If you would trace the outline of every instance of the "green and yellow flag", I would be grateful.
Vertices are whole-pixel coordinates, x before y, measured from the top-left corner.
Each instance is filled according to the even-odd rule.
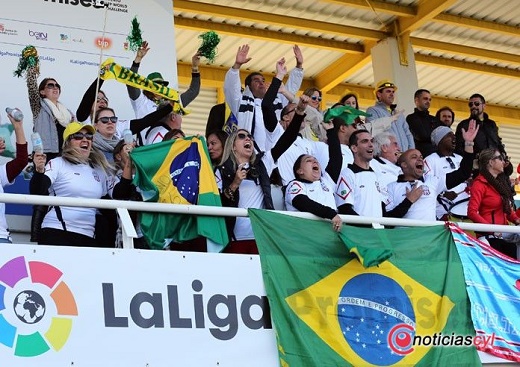
[[[109,58],[100,65],[100,76],[102,80],[114,79],[122,83],[133,87],[151,92],[159,95],[166,99],[174,102],[173,108],[173,112],[178,113],[180,110],[185,116],[191,112],[183,107],[180,97],[179,92],[162,84],[150,80],[114,62],[114,59]]]
[[[196,137],[186,137],[186,138],[158,143],[137,148],[132,151],[131,157],[136,167],[134,183],[141,191],[144,201],[178,204],[195,204],[211,206],[221,206],[219,193],[204,139]],[[140,219],[141,229],[150,246],[161,249],[165,247],[171,242],[181,242],[193,239],[199,236],[203,236],[224,247],[228,242],[228,238],[224,219],[220,217],[184,215],[157,213],[142,213]]]
[[[479,366],[480,362],[475,347],[433,346],[433,339],[447,343],[456,336],[471,336],[475,334],[470,318],[470,310],[461,263],[449,230],[440,226],[417,229],[373,229],[344,226],[340,237],[327,222],[302,219],[251,208],[249,213],[260,254],[263,277],[277,335],[281,365],[293,367],[382,366]],[[357,257],[361,252],[381,261],[378,266],[364,267]],[[418,346],[419,337],[428,345]]]

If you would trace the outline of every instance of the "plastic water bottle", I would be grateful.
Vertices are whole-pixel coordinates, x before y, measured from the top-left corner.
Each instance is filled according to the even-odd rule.
[[[6,107],[6,112],[16,121],[22,121],[24,117],[23,113],[20,110],[8,107],[7,109]]]
[[[43,143],[40,135],[38,132],[34,132],[31,134],[31,138],[33,149],[33,151],[36,153],[43,153]]]
[[[129,129],[125,129],[123,132],[123,136],[124,142],[125,144],[129,144],[133,143],[133,134],[131,130]]]

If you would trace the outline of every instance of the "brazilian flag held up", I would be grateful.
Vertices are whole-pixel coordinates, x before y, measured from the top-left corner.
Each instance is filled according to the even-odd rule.
[[[449,230],[439,226],[416,229],[374,229],[343,226],[341,236],[333,231],[329,222],[308,220],[257,209],[250,209],[249,213],[260,255],[263,276],[277,338],[281,366],[300,367],[373,366],[477,366],[481,364],[475,346],[415,346],[412,341],[415,336],[422,336],[426,342],[436,335],[471,336],[475,335],[470,316],[470,306],[465,287],[462,265]],[[373,263],[380,252],[379,265],[364,267],[357,256],[362,253]]]
[[[171,141],[167,141],[137,148],[132,151],[131,157],[136,167],[134,183],[140,189],[144,201],[178,204],[196,204],[210,206],[221,206],[219,193],[204,139],[195,136]],[[152,248],[162,249],[172,242],[181,242],[193,239],[202,235],[223,247],[229,242],[223,217],[199,216],[143,212],[140,218],[141,228],[146,239]]]

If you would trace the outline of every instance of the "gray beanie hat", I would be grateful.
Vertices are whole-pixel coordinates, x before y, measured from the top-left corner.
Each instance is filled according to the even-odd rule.
[[[432,131],[431,136],[431,141],[434,146],[438,146],[439,142],[447,135],[452,131],[449,127],[445,126],[439,126]]]

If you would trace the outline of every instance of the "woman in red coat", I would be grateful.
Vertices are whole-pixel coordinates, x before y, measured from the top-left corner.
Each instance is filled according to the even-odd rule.
[[[513,191],[510,183],[508,177],[504,174],[505,160],[499,151],[494,149],[486,149],[480,152],[479,159],[479,174],[473,182],[471,188],[471,195],[468,207],[468,216],[473,222],[479,223],[503,225],[507,225],[511,222],[517,225],[520,224],[520,219],[513,210]],[[481,240],[486,239],[493,248],[510,257],[516,258],[516,244],[505,240],[501,233],[479,233]]]

